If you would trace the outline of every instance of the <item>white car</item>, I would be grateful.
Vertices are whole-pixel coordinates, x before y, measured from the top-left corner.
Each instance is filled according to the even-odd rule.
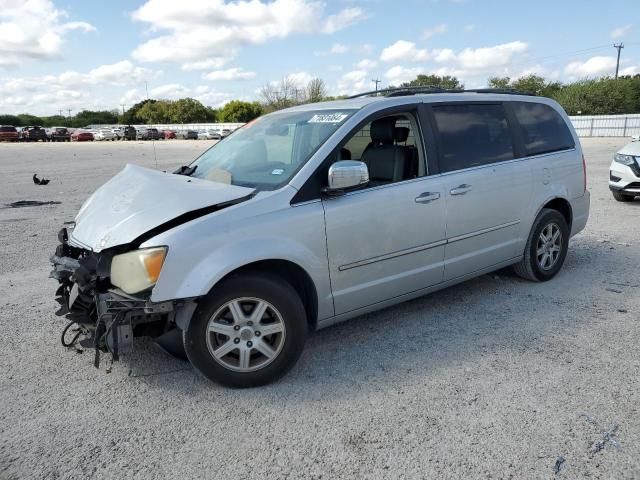
[[[204,131],[198,132],[198,138],[201,139],[216,140],[220,140],[221,136],[219,132],[215,130],[206,130],[208,131]]]
[[[104,128],[102,129],[93,130],[92,132],[96,141],[109,140],[114,140],[114,135],[111,129]]]
[[[616,153],[610,166],[609,187],[615,199],[621,202],[628,202],[633,201],[636,196],[640,196],[640,136],[634,136],[631,143],[629,143]]]
[[[122,127],[114,127],[110,129],[112,133],[114,138],[115,139],[119,140],[120,139],[123,137],[123,131]]]

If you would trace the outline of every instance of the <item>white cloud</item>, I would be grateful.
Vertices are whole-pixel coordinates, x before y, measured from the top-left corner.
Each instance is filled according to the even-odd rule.
[[[525,52],[529,47],[525,42],[518,41],[508,43],[489,47],[483,47],[474,49],[470,48],[464,49],[455,56],[455,60],[461,68],[472,70],[484,70],[507,65],[511,62],[512,58],[517,54]],[[447,61],[452,60],[447,57]]]
[[[232,50],[229,57],[218,57],[212,58],[205,60],[199,60],[185,63],[181,67],[182,70],[187,71],[200,70],[219,69],[223,67],[236,54]]]
[[[429,56],[426,49],[418,49],[415,43],[403,40],[398,40],[398,41],[382,50],[380,58],[381,60],[386,62],[409,61],[418,62],[427,60]]]
[[[309,73],[304,71],[292,73],[286,76],[288,79],[297,85],[306,86],[311,80],[315,78],[315,76]]]
[[[369,89],[370,83],[367,72],[363,70],[353,70],[343,75],[339,80],[337,86],[338,94],[342,95],[360,92]]]
[[[623,37],[630,31],[631,27],[631,25],[626,25],[614,29],[610,34],[611,38],[616,39],[622,38]]]
[[[470,32],[474,30],[475,29],[475,25],[473,24],[468,24],[463,27],[464,32],[465,31]]]
[[[150,30],[159,35],[134,48],[133,57],[138,60],[148,62],[182,62],[185,69],[199,68],[201,59],[221,62],[231,56],[242,46],[260,44],[276,38],[283,38],[296,34],[333,33],[365,18],[361,8],[346,8],[334,14],[327,15],[324,2],[310,0],[274,0],[270,2],[263,0],[240,1],[227,3],[223,0],[167,2],[163,0],[149,0],[132,13],[134,20],[150,24]]]
[[[374,68],[378,65],[378,62],[365,58],[360,61],[354,65],[358,70],[370,70]]]
[[[149,93],[151,98],[160,99],[164,99],[173,100],[186,97],[190,93],[189,89],[185,87],[180,84],[174,83],[170,83],[172,84],[167,84],[151,89]]]
[[[323,51],[318,51],[313,53],[317,56],[324,56],[331,55],[342,54],[346,53],[349,49],[346,45],[338,43],[334,43],[330,49]]]
[[[388,81],[390,85],[398,86],[402,83],[410,81],[416,78],[420,73],[425,73],[425,69],[418,67],[412,68],[408,68],[401,66],[397,65],[392,67],[386,72],[384,76]]]
[[[62,54],[65,34],[77,29],[86,32],[96,30],[90,23],[76,21],[72,22],[64,22],[69,15],[62,10],[58,10],[50,0],[30,0],[26,1],[12,0],[5,0],[0,3],[0,67],[7,67],[16,66],[28,59],[49,59],[58,57]]]
[[[422,34],[422,39],[425,40],[437,35],[442,34],[446,32],[448,28],[446,24],[440,24],[436,26],[431,28],[425,29]]]
[[[230,68],[225,70],[221,70],[213,71],[203,75],[202,78],[213,81],[226,80],[246,80],[254,78],[256,75],[256,73],[252,71],[247,71],[241,68]]]
[[[607,74],[612,76],[615,72],[616,58],[612,56],[594,56],[583,62],[581,61],[575,61],[570,63],[566,66],[564,71],[567,76],[571,78],[580,78],[601,76]]]

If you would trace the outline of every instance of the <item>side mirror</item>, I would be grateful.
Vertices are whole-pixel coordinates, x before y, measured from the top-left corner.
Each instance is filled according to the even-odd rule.
[[[346,190],[365,185],[369,182],[369,174],[367,165],[363,162],[350,160],[342,160],[336,162],[330,166],[328,173],[328,187],[324,189],[323,193],[330,195],[340,195]]]

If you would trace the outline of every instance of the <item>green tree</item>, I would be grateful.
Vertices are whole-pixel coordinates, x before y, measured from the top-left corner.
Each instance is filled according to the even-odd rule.
[[[136,113],[137,117],[142,120],[144,124],[173,123],[173,118],[172,114],[173,102],[165,100],[159,100],[157,101],[151,101],[147,102],[138,109]]]
[[[22,126],[42,126],[44,122],[42,118],[40,117],[29,114],[20,114],[16,116],[19,118],[21,127]]]
[[[118,120],[117,111],[98,111],[82,110],[73,117],[71,121],[71,126],[76,127],[82,127],[90,125],[111,124],[115,124]]]
[[[640,77],[636,78],[621,78],[617,79],[609,78],[583,80],[566,85],[554,94],[554,98],[562,105],[569,115],[575,115],[579,113],[587,115],[614,114],[635,113],[640,111],[640,99],[638,93],[640,89]]]
[[[0,115],[0,125],[22,126],[21,120],[18,116],[14,115]]]
[[[246,102],[238,100],[233,100],[224,105],[218,112],[218,119],[222,122],[248,122],[260,116],[263,112],[262,106],[257,102]]]
[[[207,122],[211,115],[207,108],[200,102],[192,98],[184,98],[173,102],[167,102],[168,112],[171,122],[178,123],[190,123]]]
[[[489,87],[491,88],[504,89],[511,88],[511,83],[510,85],[511,80],[510,77],[491,77],[488,81]]]
[[[399,87],[418,87],[422,86],[427,87],[433,87],[447,89],[464,89],[464,84],[456,77],[447,75],[443,76],[433,75],[419,74],[415,79],[409,82],[402,83]]]
[[[323,80],[319,78],[313,78],[307,85],[306,90],[307,102],[312,103],[323,101],[327,97],[327,93],[326,86]]]

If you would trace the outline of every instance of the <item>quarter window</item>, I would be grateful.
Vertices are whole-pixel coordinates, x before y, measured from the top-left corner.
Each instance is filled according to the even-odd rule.
[[[539,103],[527,102],[513,102],[513,110],[522,132],[524,145],[527,155],[535,155],[574,148],[575,144],[572,136],[565,122],[562,118],[554,109],[547,105]]]
[[[437,105],[432,107],[438,133],[441,163],[440,168],[442,172],[447,172],[509,160],[514,158],[514,151],[510,128],[502,104],[465,104],[461,103],[453,105]]]

